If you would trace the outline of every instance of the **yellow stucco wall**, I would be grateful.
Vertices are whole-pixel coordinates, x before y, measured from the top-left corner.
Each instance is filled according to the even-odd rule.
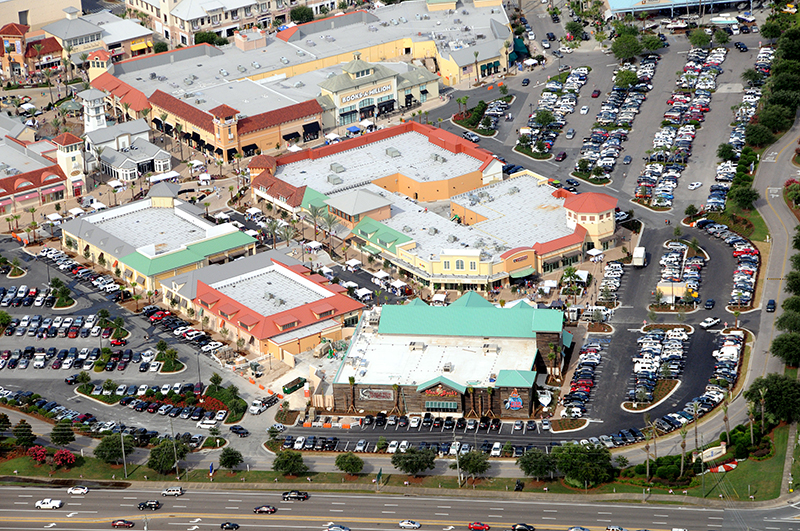
[[[0,3],[0,20],[3,24],[10,23],[25,23],[30,26],[32,31],[39,29],[44,25],[51,23],[64,18],[65,14],[62,10],[68,7],[73,7],[81,12],[81,4],[80,0],[50,0],[33,2],[29,0],[7,0]],[[20,20],[20,12],[27,11],[28,17],[27,22]]]

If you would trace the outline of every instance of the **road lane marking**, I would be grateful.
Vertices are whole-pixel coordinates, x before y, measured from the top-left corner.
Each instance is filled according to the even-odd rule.
[[[346,505],[346,503],[344,502],[331,502],[331,504],[336,505]]]
[[[658,522],[654,521],[653,524],[658,524],[665,525],[668,523],[666,522]]]
[[[449,513],[434,513],[435,515],[444,516],[449,516]]]
[[[395,514],[395,511],[382,511],[383,514]]]
[[[501,508],[490,508],[490,510],[497,511],[502,511],[505,509]]]
[[[657,517],[669,517],[669,515],[655,514],[652,516]]]
[[[549,509],[544,509],[543,512],[552,512],[556,513],[559,511],[555,510]]]
[[[599,512],[597,514],[606,515],[610,515],[613,513],[609,512]]]
[[[489,514],[491,515],[487,515],[488,518],[502,518],[502,515],[493,515]]]
[[[599,519],[596,521],[601,522],[611,522],[611,520],[603,520]]]
[[[389,506],[396,507],[399,505],[397,504],[390,504],[386,503],[388,504],[384,504],[384,506],[389,507]]]
[[[442,509],[449,509],[452,507],[450,506],[437,506],[437,508]]]
[[[341,509],[331,509],[328,511],[333,512],[343,512],[343,510]]]
[[[713,524],[707,524],[707,527],[720,527],[721,529],[722,525],[714,524]]]
[[[134,505],[132,504],[120,504],[120,507],[134,507]]]
[[[237,510],[240,508],[237,506],[235,507],[231,506],[227,506],[224,508],[233,510]]]
[[[128,500],[133,500],[138,498],[136,497],[123,497],[123,499]]]
[[[545,520],[545,519],[550,520],[557,520],[557,518],[553,517],[540,517],[540,519]]]
[[[18,497],[22,497],[29,498],[33,497],[33,495],[18,495]]]
[[[232,502],[242,502],[242,500],[240,499],[230,499],[227,501]]]
[[[27,505],[28,502],[14,502],[15,504],[20,505]]]
[[[720,520],[725,518],[722,517],[716,517],[710,516],[707,518],[711,519],[715,519]]]

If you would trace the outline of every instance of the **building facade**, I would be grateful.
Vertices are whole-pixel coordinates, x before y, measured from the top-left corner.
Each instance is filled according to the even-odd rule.
[[[2,72],[7,80],[24,84],[27,76],[48,68],[61,67],[62,48],[60,43],[53,37],[40,38],[28,40],[26,35],[31,28],[26,25],[10,23],[0,28],[0,39],[2,39],[2,49],[0,49],[0,59],[2,66]]]
[[[49,0],[42,2],[31,3],[30,0],[6,0],[0,3],[0,21],[8,22],[26,26],[33,30],[38,30],[44,25],[57,20],[63,17],[63,10],[67,8],[81,9],[81,2],[78,0]]]

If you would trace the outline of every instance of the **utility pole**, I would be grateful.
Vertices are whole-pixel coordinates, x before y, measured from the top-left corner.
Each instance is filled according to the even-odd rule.
[[[174,429],[172,421],[172,418],[169,418],[169,422],[172,439],[176,471],[177,479],[180,480],[180,473],[177,455],[176,444],[175,440]]]
[[[125,478],[126,480],[128,476],[127,471],[126,457],[125,454],[124,443],[123,430],[120,430],[120,435],[121,447],[123,459],[124,473]],[[119,422],[117,423],[121,425],[121,421],[117,421]]]

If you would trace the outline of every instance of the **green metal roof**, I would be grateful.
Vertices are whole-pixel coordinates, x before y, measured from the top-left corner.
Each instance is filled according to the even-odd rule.
[[[417,392],[421,392],[425,390],[440,384],[446,386],[463,394],[466,392],[466,386],[455,382],[443,376],[438,376],[430,380],[421,384],[417,388]]]
[[[505,387],[528,388],[533,387],[537,375],[536,371],[507,370],[501,369],[498,374],[495,384],[496,387]]]
[[[384,334],[477,337],[535,338],[537,332],[562,332],[563,313],[557,310],[538,309],[527,306],[511,311],[496,307],[475,293],[467,293],[454,303],[444,307],[413,305],[398,306],[394,305],[383,306],[378,332]]]
[[[429,305],[420,298],[416,298],[409,301],[407,305],[412,306],[423,306],[427,307]]]
[[[572,333],[565,331],[564,331],[562,335],[562,345],[565,347],[569,347],[573,342],[573,337],[574,337]]]
[[[375,247],[386,250],[395,255],[397,254],[396,249],[397,245],[406,243],[413,240],[412,238],[381,223],[369,217],[364,217],[354,228],[351,233],[365,240]]]
[[[315,206],[324,208],[328,208],[324,202],[329,197],[307,186],[306,187],[305,192],[303,198],[301,202],[301,207],[307,211],[310,210],[310,206]]]
[[[149,258],[137,252],[133,253],[121,258],[122,262],[129,267],[146,276],[154,275],[201,261],[212,255],[255,243],[256,240],[240,231],[235,232],[193,244],[187,245],[185,249],[153,258]]]

